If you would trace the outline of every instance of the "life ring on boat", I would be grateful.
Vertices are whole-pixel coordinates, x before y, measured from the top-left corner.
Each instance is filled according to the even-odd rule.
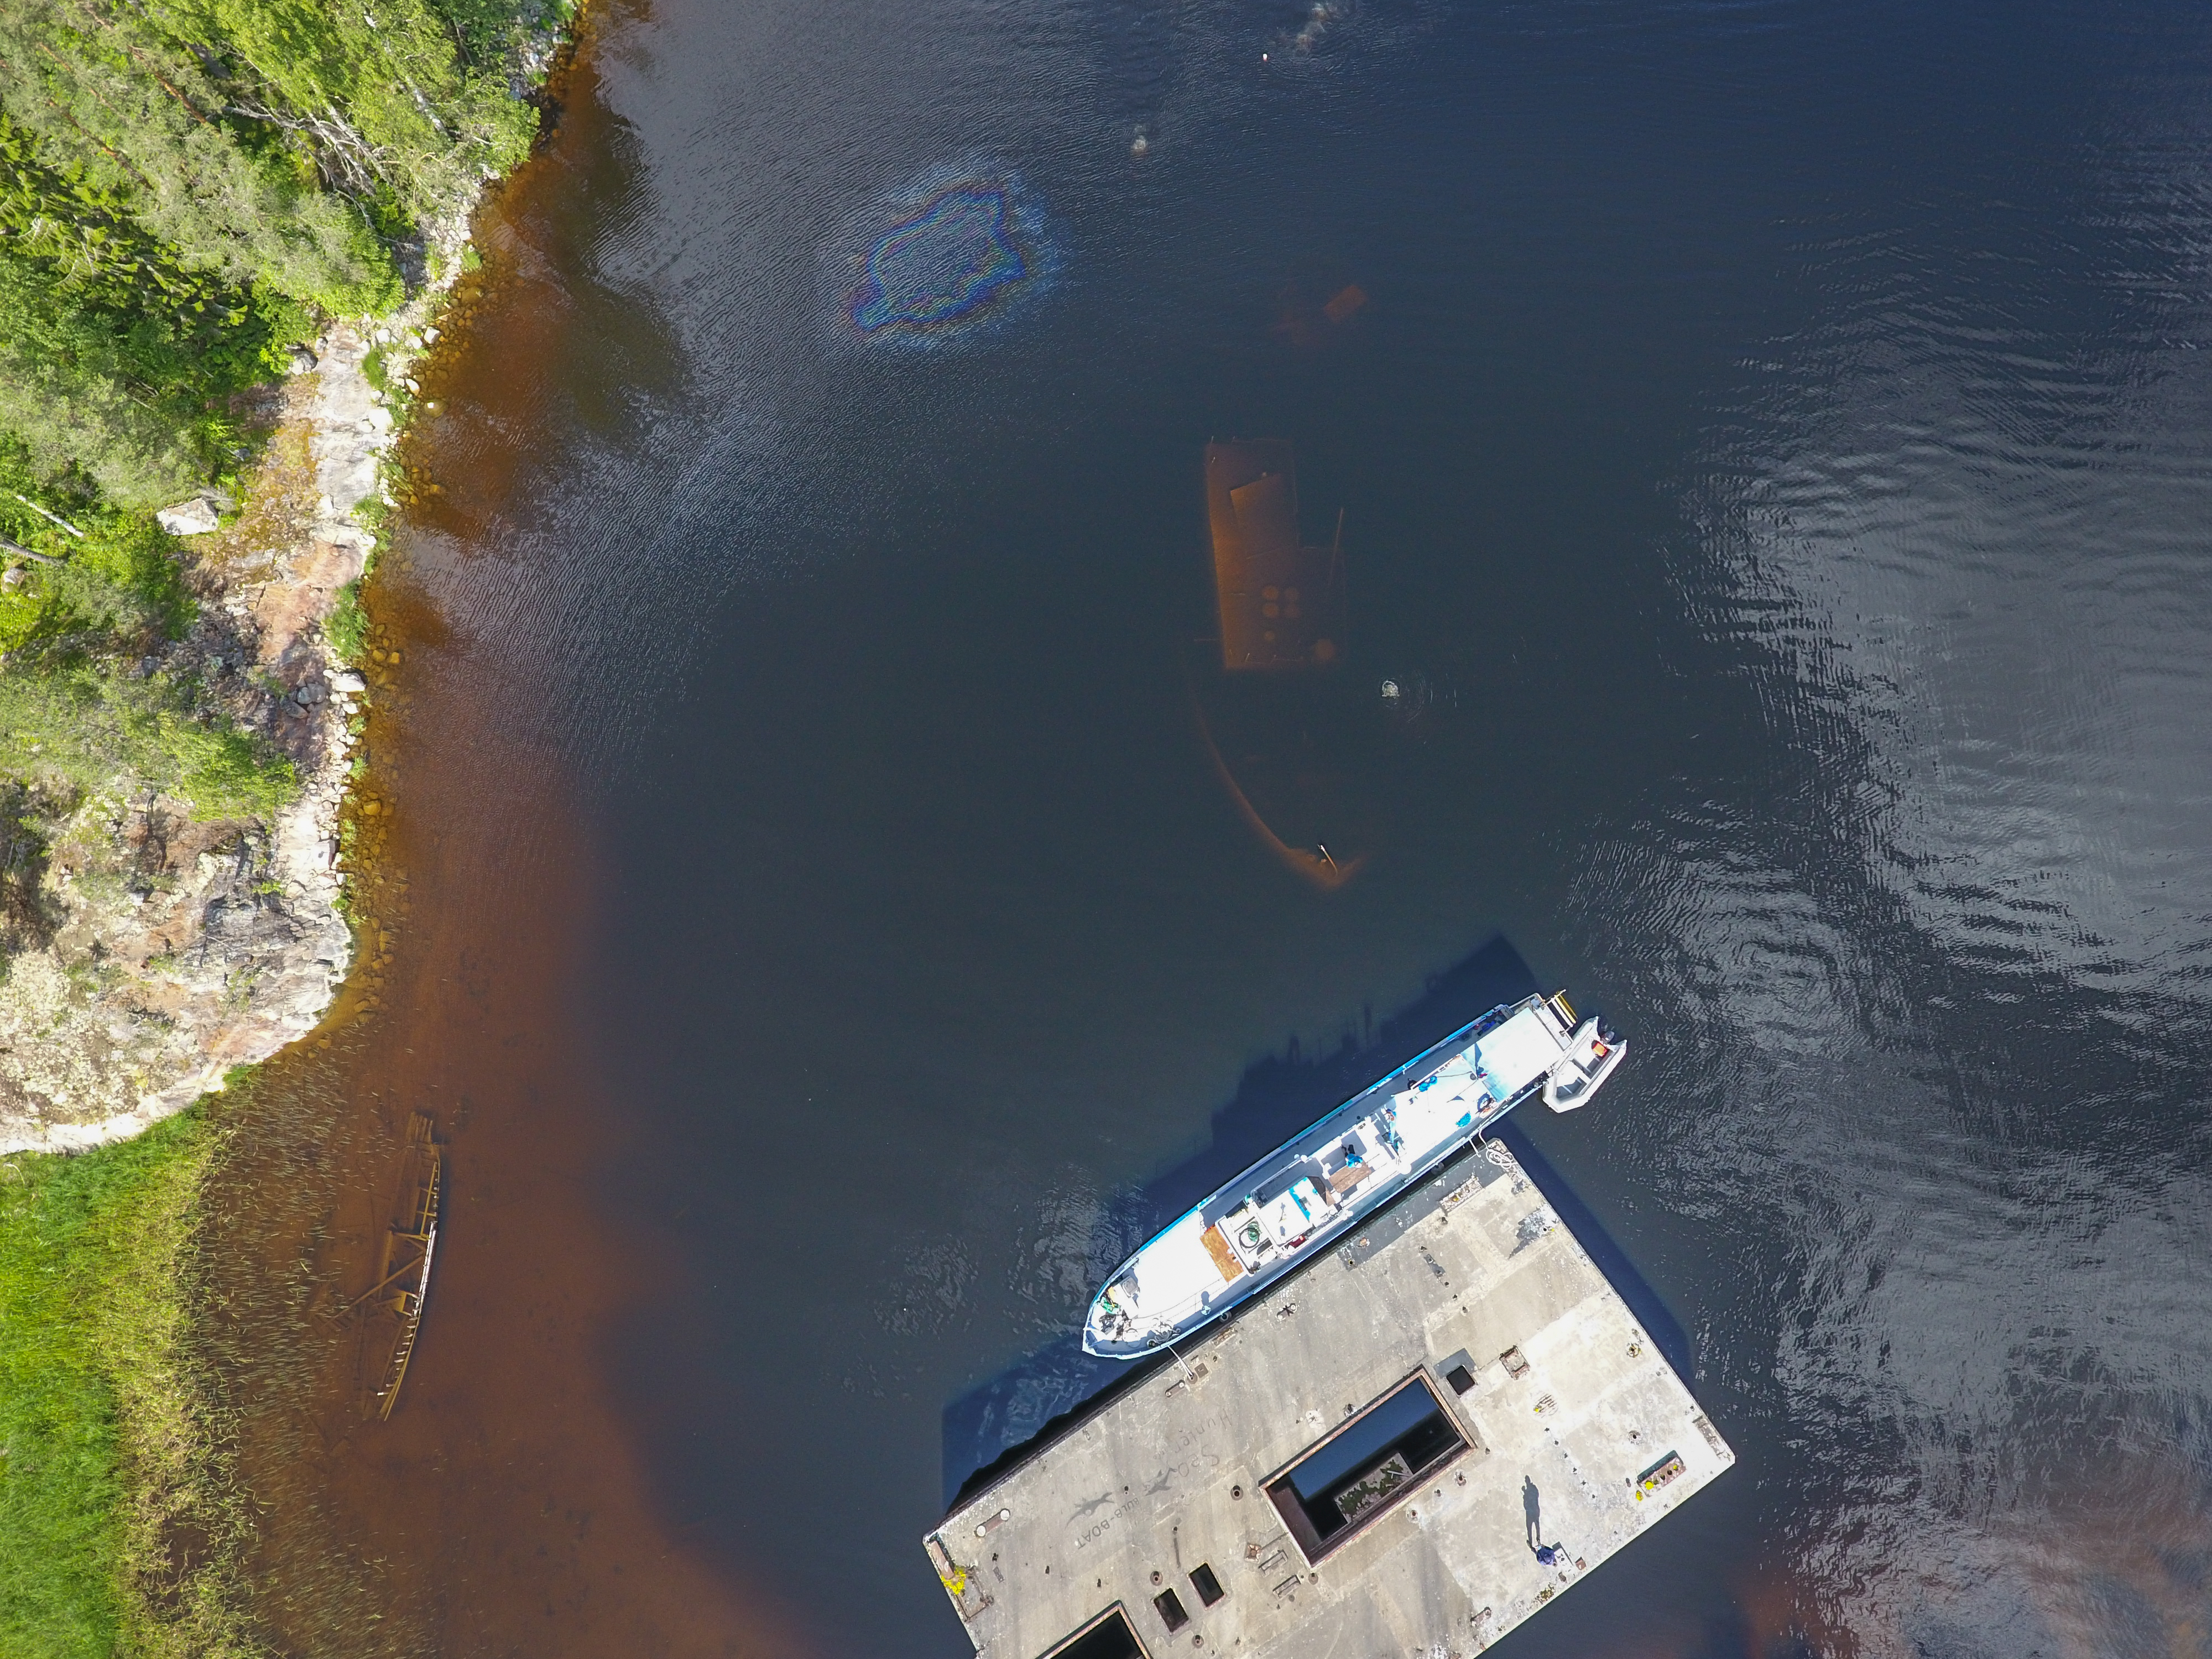
[[[1261,1243],[1262,1236],[1261,1227],[1257,1222],[1249,1222],[1238,1232],[1238,1239],[1246,1248],[1256,1249]]]

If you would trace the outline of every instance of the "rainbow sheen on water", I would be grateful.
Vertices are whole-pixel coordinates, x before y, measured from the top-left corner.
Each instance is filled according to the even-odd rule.
[[[960,321],[988,306],[1001,290],[1029,275],[1025,261],[1009,229],[1006,194],[996,186],[968,185],[945,191],[919,214],[893,227],[871,249],[866,263],[866,281],[851,302],[852,319],[866,333],[895,326],[928,328]]]
[[[247,1419],[276,1647],[339,1659],[495,1653],[970,1659],[975,1647],[921,1547],[952,1480],[1046,1423],[1085,1382],[1021,1362],[1066,1353],[1103,1273],[1175,1212],[1447,1029],[1490,1004],[1459,968],[1494,934],[1619,1023],[1634,1052],[1590,1109],[1517,1125],[1664,1304],[1739,1468],[1513,1634],[1516,1659],[2199,1654],[2212,1621],[2211,1094],[2191,1056],[2212,1046],[2212,580],[2210,8],[1569,4],[1347,9],[1302,53],[1297,9],[655,6],[617,3],[530,175],[481,235],[488,282],[416,428],[434,495],[393,523],[374,604],[410,634],[404,692],[380,703],[372,752],[407,834],[414,921],[348,1083],[395,1141],[417,1103],[453,1125],[453,1208],[410,1391],[375,1439],[290,1410],[295,1352],[255,1323],[224,1340],[267,1356]],[[1209,439],[1294,441],[1309,542],[1342,538],[1348,619],[1334,672],[1372,696],[1370,863],[1329,890],[1250,832],[1192,720],[1192,668],[1218,650],[1202,458]],[[343,1142],[264,1136],[266,1206],[238,1206],[222,1280],[276,1286],[300,1322],[347,1237],[374,1262],[386,1171],[338,1175]],[[858,326],[870,249],[988,182],[1027,273],[956,322]],[[1296,773],[1322,736],[1297,706],[1221,758]],[[1632,1477],[1674,1445],[1653,1427],[1620,1452]],[[1267,1589],[1238,1553],[1226,1610]]]

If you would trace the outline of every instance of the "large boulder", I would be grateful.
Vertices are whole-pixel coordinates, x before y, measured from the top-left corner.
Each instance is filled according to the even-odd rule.
[[[234,509],[234,502],[223,492],[211,489],[202,490],[186,501],[159,510],[155,516],[163,529],[179,537],[210,533],[218,528],[222,514]]]

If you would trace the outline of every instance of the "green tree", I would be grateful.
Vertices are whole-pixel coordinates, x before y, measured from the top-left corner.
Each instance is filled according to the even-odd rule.
[[[465,203],[483,179],[512,166],[526,150],[535,126],[535,112],[510,96],[503,74],[472,74],[458,58],[456,35],[420,0],[368,0],[367,4],[327,5],[307,0],[154,0],[148,15],[173,39],[220,54],[235,94],[232,108],[251,110],[311,142],[327,180],[364,199],[387,196],[416,222]]]
[[[276,373],[279,346],[307,331],[306,313],[276,298],[261,298],[210,271],[196,270],[130,217],[125,195],[45,155],[30,134],[0,113],[0,426],[18,432],[51,471],[76,461],[117,501],[143,506],[172,497],[201,476],[230,433],[227,418],[210,403]]]
[[[131,201],[133,216],[156,238],[175,248],[186,264],[240,281],[258,278],[289,295],[335,310],[360,310],[388,301],[396,291],[392,266],[362,219],[342,201],[315,191],[311,176],[276,145],[248,146],[230,120],[223,94],[191,52],[159,36],[138,17],[54,0],[11,0],[0,9],[0,105],[57,160]]]

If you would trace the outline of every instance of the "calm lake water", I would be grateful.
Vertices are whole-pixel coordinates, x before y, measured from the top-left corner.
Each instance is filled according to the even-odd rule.
[[[401,529],[379,605],[409,631],[408,696],[376,748],[410,838],[416,924],[359,1076],[438,1111],[456,1151],[441,1279],[402,1412],[330,1478],[363,1556],[387,1553],[441,1652],[965,1654],[969,1645],[917,1544],[960,1476],[1081,1389],[1066,1346],[1098,1279],[1182,1184],[1209,1184],[1347,1076],[1480,1012],[1477,965],[1514,958],[1628,1034],[1632,1060],[1589,1111],[1519,1126],[1675,1317],[1739,1469],[1504,1644],[1515,1654],[2198,1654],[2212,1617],[2207,1068],[2212,1007],[2212,12],[2185,6],[1208,1],[1181,5],[661,0],[601,15],[550,147],[489,222],[484,298],[440,368],[423,465],[445,492]],[[1301,878],[1240,815],[1197,720],[1213,647],[1201,447],[1231,434],[1295,441],[1309,539],[1341,532],[1351,621],[1335,683],[1367,710],[1371,854],[1336,888]],[[1030,273],[961,330],[861,334],[848,306],[870,242],[955,184],[1006,189]]]

